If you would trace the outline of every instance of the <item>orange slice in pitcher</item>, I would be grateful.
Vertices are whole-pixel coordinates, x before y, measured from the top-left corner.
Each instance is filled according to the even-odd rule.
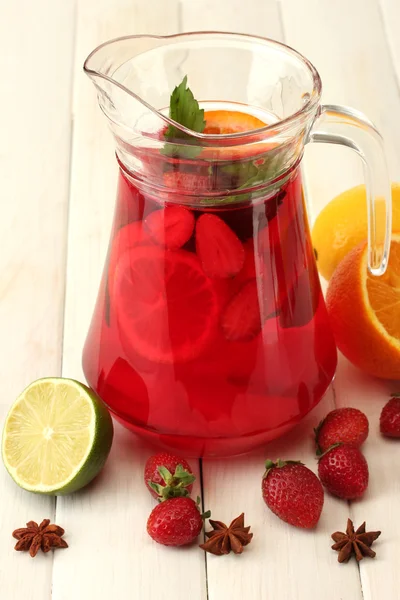
[[[206,125],[203,133],[211,135],[223,135],[248,132],[264,127],[268,124],[251,114],[239,111],[221,110],[214,111],[206,111],[204,115]],[[240,141],[234,140],[221,140],[221,145],[224,148],[204,148],[202,152],[202,157],[227,160],[239,160],[247,157],[256,156],[273,148],[277,144],[269,143],[261,143],[244,145],[240,145]]]
[[[192,253],[182,250],[170,251],[155,247],[138,246],[125,252],[118,262],[114,280],[114,299],[121,340],[128,357],[134,352],[152,361],[164,363],[182,362],[193,359],[204,350],[216,331],[219,309],[219,302],[211,279],[204,274],[199,261]]]
[[[400,234],[394,234],[391,246],[391,251],[388,268],[385,274],[380,277],[373,276],[367,272],[367,246],[365,242],[355,248],[339,263],[330,281],[327,296],[327,306],[334,335],[339,349],[352,363],[371,375],[389,379],[400,379]]]
[[[238,111],[218,110],[216,111],[206,111],[204,115],[206,126],[203,133],[216,135],[231,134],[249,131],[265,127],[266,123],[254,116],[250,114]]]

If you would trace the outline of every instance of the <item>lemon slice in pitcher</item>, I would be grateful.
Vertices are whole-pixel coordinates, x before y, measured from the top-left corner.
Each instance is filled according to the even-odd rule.
[[[88,387],[74,380],[59,378],[46,378],[37,380],[28,386],[17,399],[7,416],[3,431],[2,454],[4,463],[13,480],[25,490],[43,494],[64,494],[73,492],[87,485],[100,471],[104,465],[111,447],[113,436],[113,426],[111,417],[106,407]]]

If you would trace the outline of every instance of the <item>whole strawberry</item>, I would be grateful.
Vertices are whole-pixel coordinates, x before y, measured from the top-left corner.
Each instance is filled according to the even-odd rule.
[[[347,407],[337,409],[332,411],[323,419],[315,430],[315,438],[317,449],[317,454],[321,454],[334,444],[341,443],[352,444],[358,447],[362,445],[368,436],[369,428],[369,423],[365,414],[356,408]]]
[[[283,461],[279,459],[275,462],[267,460],[265,464],[266,468],[262,483],[262,492],[263,498],[268,507],[282,520],[294,526],[309,529],[316,525],[320,517],[324,501],[324,493],[321,483],[315,474],[300,462],[296,461]]]
[[[332,494],[341,498],[349,500],[359,498],[363,495],[368,486],[369,474],[367,461],[359,449],[353,445],[339,444],[326,451],[319,460],[318,468],[318,472],[321,482],[328,490]]]
[[[198,506],[193,499],[186,497],[181,497],[163,501],[157,505],[152,511],[148,519],[147,526],[147,532],[156,542],[167,546],[180,546],[189,544],[195,540],[199,535],[203,526],[203,519],[200,513]]]
[[[382,410],[380,417],[380,430],[383,435],[389,437],[396,438],[400,438],[400,397],[392,397],[387,403]]]
[[[150,456],[146,463],[144,473],[144,480],[146,485],[153,497],[162,500],[176,497],[189,496],[191,492],[195,478],[189,465],[186,460],[172,454],[165,452]]]

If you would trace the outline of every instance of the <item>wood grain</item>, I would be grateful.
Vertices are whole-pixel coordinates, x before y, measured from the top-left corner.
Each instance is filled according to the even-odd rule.
[[[323,84],[323,102],[329,104],[342,104],[354,107],[364,112],[377,126],[384,137],[390,173],[393,179],[400,178],[400,137],[399,94],[389,50],[383,27],[377,0],[353,0],[350,4],[343,0],[338,0],[334,6],[326,0],[306,0],[300,4],[294,0],[283,0],[281,5],[287,44],[295,47],[312,61],[320,73]],[[364,181],[361,160],[350,150],[342,147],[317,144],[307,147],[307,164],[310,183],[309,190],[315,214],[338,193]]]
[[[213,518],[227,522],[245,511],[247,524],[252,526],[254,540],[240,557],[233,556],[223,557],[207,556],[208,590],[210,600],[228,600],[246,598],[290,600],[323,597],[329,599],[357,600],[361,598],[358,570],[354,564],[338,577],[337,558],[330,548],[330,534],[336,526],[347,518],[347,505],[331,498],[326,498],[323,515],[316,531],[312,533],[296,529],[282,522],[269,511],[263,502],[261,494],[261,483],[265,458],[287,458],[303,460],[313,471],[317,468],[311,434],[321,417],[335,405],[331,389],[322,404],[299,426],[284,438],[268,445],[264,450],[244,457],[222,461],[203,461],[204,498],[206,508],[211,508]],[[234,30],[284,40],[284,32],[278,2],[247,2],[245,11],[241,10],[242,3],[231,3],[232,10],[226,11],[223,6],[209,3],[210,12],[205,10],[204,2],[183,2],[182,27],[188,30],[192,28]]]
[[[389,12],[391,24],[387,21],[387,32],[392,31],[392,37],[386,35],[378,2],[373,1],[355,0],[351,3],[339,0],[334,7],[327,2],[307,0],[300,5],[294,0],[282,0],[283,19],[288,42],[301,50],[315,63],[321,74],[324,86],[324,101],[328,103],[341,103],[354,106],[365,112],[377,125],[384,137],[389,166],[393,180],[400,180],[400,99],[398,81],[394,72],[389,42],[398,43],[393,31],[399,12],[397,3],[383,2]],[[397,564],[399,559],[400,535],[398,521],[394,516],[398,506],[399,482],[393,471],[399,457],[400,446],[382,439],[379,433],[379,415],[391,388],[389,384],[367,377],[341,358],[335,382],[336,400],[338,406],[356,406],[366,413],[370,421],[370,434],[363,450],[369,463],[371,476],[368,492],[361,501],[350,503],[349,512],[357,526],[366,519],[368,528],[382,530],[382,535],[376,544],[377,558],[373,561],[364,560],[359,567],[364,599],[397,598],[399,585]],[[320,210],[330,198],[342,189],[363,181],[359,167],[342,148],[331,149],[318,145],[309,153],[307,165],[311,187],[312,201],[316,211]],[[312,21],[307,17],[312,14]]]
[[[234,30],[277,38],[297,48],[315,63],[324,81],[324,102],[349,104],[364,111],[384,133],[392,179],[400,180],[400,48],[399,44],[400,12],[398,0],[277,0],[90,0],[19,0],[2,4],[0,24],[0,50],[2,143],[0,149],[1,213],[0,292],[0,359],[3,366],[0,425],[17,394],[36,377],[61,374],[83,380],[81,352],[94,305],[111,228],[117,170],[112,139],[97,104],[95,90],[82,72],[83,59],[99,42],[128,33],[162,33],[206,29]],[[321,404],[289,435],[246,457],[203,462],[204,505],[212,510],[214,518],[229,521],[244,510],[255,539],[240,557],[205,557],[197,547],[178,551],[157,546],[146,534],[145,522],[154,504],[141,479],[145,459],[154,450],[118,426],[110,460],[100,478],[80,493],[55,500],[24,493],[0,468],[0,597],[5,600],[78,600],[115,598],[195,600],[339,600],[396,600],[399,596],[400,523],[397,517],[400,486],[396,470],[400,457],[400,444],[381,438],[378,429],[379,414],[393,387],[363,375],[341,357],[335,384]],[[370,420],[370,435],[364,447],[372,476],[366,498],[350,505],[327,495],[321,520],[315,532],[299,531],[281,522],[263,504],[260,488],[265,458],[299,458],[316,471],[311,433],[320,418],[334,406],[335,399],[338,406],[353,405],[365,411]],[[306,150],[306,174],[314,215],[337,193],[363,180],[360,162],[349,150],[314,145]],[[70,549],[34,559],[13,551],[12,530],[31,519],[53,518],[65,528]],[[331,548],[330,532],[343,528],[350,514],[357,525],[366,519],[368,528],[383,530],[376,544],[377,559],[340,566]],[[193,469],[199,474],[197,461],[192,461]]]
[[[400,26],[400,3],[396,0],[380,0],[380,6],[381,8],[384,31],[391,53],[393,70],[397,75],[397,83],[400,93],[400,39],[398,34]],[[393,115],[394,119],[400,119],[400,115]]]
[[[0,402],[0,428],[12,403],[28,383],[41,376],[60,375],[65,271],[65,253],[71,126],[71,81],[74,34],[74,4],[56,0],[38,0],[34,3],[24,0],[17,3],[2,3],[0,23],[0,62],[1,84],[0,104],[1,138],[0,156],[1,206],[0,233],[1,241],[0,264],[0,358],[2,366],[2,390]],[[1,465],[0,472],[0,596],[8,600],[38,600],[51,600],[52,557],[38,556],[34,561],[26,554],[14,552],[11,532],[28,521],[54,517],[54,499],[29,494],[16,486]]]
[[[152,541],[146,531],[146,521],[155,503],[143,484],[143,470],[146,459],[155,450],[140,442],[122,427],[116,426],[116,434],[111,455],[103,473],[93,485],[76,495],[57,499],[57,519],[68,529],[71,552],[55,555],[53,581],[53,600],[86,600],[90,598],[123,598],[127,595],[144,600],[155,600],[161,598],[166,588],[173,591],[175,600],[203,600],[207,597],[204,555],[196,546],[184,551],[167,549]],[[113,141],[105,119],[97,105],[95,89],[82,72],[82,64],[88,53],[99,44],[111,38],[133,33],[164,33],[176,31],[178,27],[178,4],[174,0],[143,3],[129,0],[80,0],[78,10],[76,56],[74,76],[74,135],[72,160],[68,250],[67,288],[63,361],[63,374],[83,380],[81,361],[82,348],[93,310],[110,233],[116,188],[117,165],[114,154]],[[198,469],[197,461],[193,461],[193,468]],[[194,493],[200,493],[199,485]]]

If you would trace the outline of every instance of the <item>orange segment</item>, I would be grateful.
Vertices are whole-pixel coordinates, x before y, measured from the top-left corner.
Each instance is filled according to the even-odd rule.
[[[239,111],[218,110],[214,111],[206,111],[204,116],[206,121],[205,134],[214,135],[222,135],[246,132],[265,127],[267,123],[250,114]],[[245,146],[241,145],[237,145],[237,141],[229,140],[231,141],[223,140],[220,144],[227,147],[221,148],[203,148],[201,157],[228,160],[238,160],[252,157],[265,152],[275,147],[275,143],[262,143],[252,144]]]
[[[400,242],[394,240],[391,246],[391,251],[389,267],[386,273],[380,277],[375,277],[369,274],[366,283],[367,291],[370,305],[373,312],[388,334],[394,338],[396,342],[400,344]]]
[[[330,281],[327,294],[327,306],[333,331],[338,348],[352,363],[371,375],[389,379],[400,379],[400,234],[395,234],[392,241],[388,270],[382,277],[375,277],[367,272],[367,244],[364,242],[351,251],[339,264]]]
[[[238,111],[219,110],[217,111],[206,111],[204,116],[206,121],[205,134],[212,134],[216,135],[221,134],[231,134],[243,132],[261,128],[266,126],[266,123],[262,121],[253,115]]]

